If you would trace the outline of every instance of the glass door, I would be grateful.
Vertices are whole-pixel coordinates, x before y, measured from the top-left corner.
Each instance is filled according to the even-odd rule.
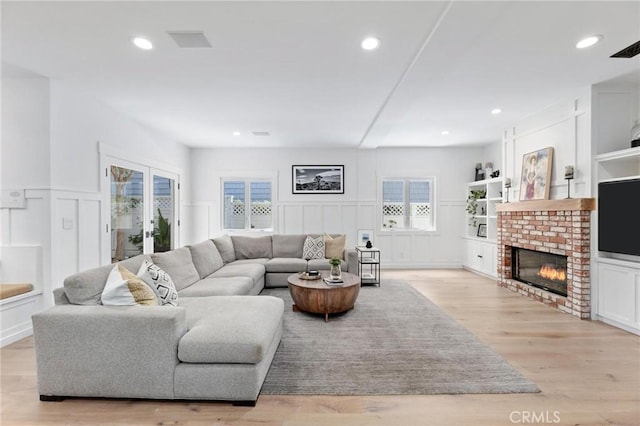
[[[177,213],[176,206],[178,205],[177,198],[177,176],[168,172],[152,169],[151,172],[153,179],[152,191],[153,195],[153,211],[151,215],[153,228],[153,252],[164,252],[175,248],[175,237],[177,230]]]
[[[110,200],[109,204],[110,216],[110,225],[108,229],[110,233],[110,256],[113,263],[147,252],[149,248],[147,240],[148,231],[145,227],[146,220],[146,198],[147,173],[144,167],[140,167],[129,163],[119,162],[110,164],[107,170],[110,186]]]

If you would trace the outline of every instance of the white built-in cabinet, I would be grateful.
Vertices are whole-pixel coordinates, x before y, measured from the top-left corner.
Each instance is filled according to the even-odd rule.
[[[502,178],[492,178],[468,183],[465,199],[466,201],[473,191],[483,191],[485,195],[477,200],[476,214],[466,213],[466,225],[464,237],[465,254],[464,259],[464,267],[473,271],[492,277],[497,278],[497,249],[496,245],[497,235],[497,216],[496,205],[502,203],[503,185]]]
[[[635,333],[640,335],[640,261],[631,256],[627,259],[612,258],[612,256],[595,250],[597,246],[597,220],[594,229],[594,245],[596,278],[593,282],[594,286],[594,301],[597,307],[595,318]],[[594,166],[596,176],[595,183],[621,179],[640,178],[640,147],[621,150],[598,155],[594,157]],[[597,197],[597,183],[593,188]]]

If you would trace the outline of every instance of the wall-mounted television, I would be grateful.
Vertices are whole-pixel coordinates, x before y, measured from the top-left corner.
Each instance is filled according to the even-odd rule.
[[[598,203],[597,207],[598,225],[598,251],[630,255],[640,256],[640,210],[637,206],[640,202],[640,178],[605,182],[598,183]]]

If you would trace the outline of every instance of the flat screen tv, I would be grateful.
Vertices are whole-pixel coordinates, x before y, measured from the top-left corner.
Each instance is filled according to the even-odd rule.
[[[598,204],[597,208],[598,220],[598,251],[640,256],[640,210],[638,206],[640,202],[640,179],[632,179],[598,183]]]

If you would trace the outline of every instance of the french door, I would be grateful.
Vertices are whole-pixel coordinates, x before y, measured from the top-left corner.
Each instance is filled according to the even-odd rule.
[[[177,246],[179,193],[179,175],[170,172],[105,155],[102,159],[103,169],[103,182],[102,189],[104,204],[103,210],[105,239],[102,245],[104,261],[117,262],[144,253],[168,251]]]

